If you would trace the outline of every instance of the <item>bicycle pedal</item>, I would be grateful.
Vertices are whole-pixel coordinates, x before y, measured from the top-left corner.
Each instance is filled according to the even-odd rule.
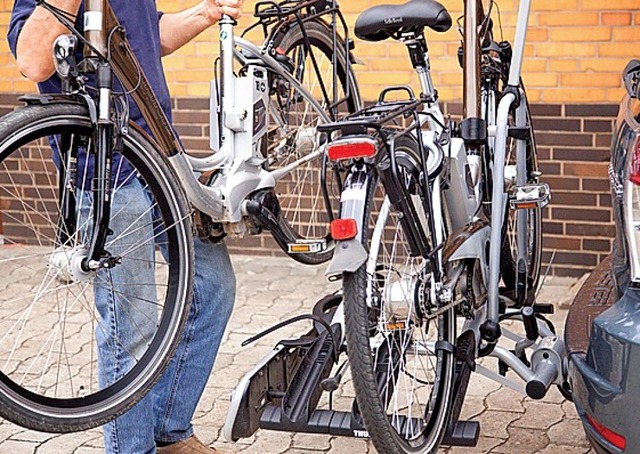
[[[319,253],[325,251],[327,248],[327,243],[325,239],[319,240],[307,240],[299,239],[294,242],[287,245],[289,254],[306,253]]]
[[[517,186],[512,189],[509,196],[511,207],[514,209],[525,209],[544,208],[550,201],[550,189],[548,184],[543,183],[529,185]]]

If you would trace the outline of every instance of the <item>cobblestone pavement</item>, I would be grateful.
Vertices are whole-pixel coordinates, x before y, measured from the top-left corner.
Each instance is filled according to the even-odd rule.
[[[319,298],[337,289],[337,284],[327,283],[323,276],[324,267],[309,267],[298,265],[289,259],[237,256],[233,259],[238,279],[238,296],[236,308],[228,328],[215,368],[195,417],[195,431],[203,441],[227,452],[252,454],[375,453],[375,449],[366,441],[348,438],[279,432],[259,431],[251,438],[232,443],[224,441],[221,432],[228,406],[230,392],[244,373],[269,351],[278,339],[303,333],[309,328],[304,322],[262,339],[249,347],[241,348],[240,343],[250,336],[288,317],[307,312]],[[592,453],[572,404],[568,402],[553,388],[542,401],[534,401],[474,373],[463,409],[463,417],[479,421],[481,425],[481,435],[477,448],[442,448],[441,453],[456,454],[496,453],[521,454],[537,453],[554,454]],[[97,454],[102,452],[101,432],[97,429],[78,433],[60,435],[29,431],[5,421],[0,421],[0,454]],[[567,303],[576,287],[576,280],[548,278],[539,301],[559,303],[560,309],[553,317],[559,329],[563,327]],[[336,401],[349,401],[352,391],[343,388]]]

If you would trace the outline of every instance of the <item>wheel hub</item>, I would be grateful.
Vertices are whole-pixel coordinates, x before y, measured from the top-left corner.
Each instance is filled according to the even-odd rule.
[[[423,303],[427,289],[424,279],[419,275],[406,275],[399,277],[393,281],[386,284],[383,291],[384,305],[388,315],[396,321],[406,321],[410,319],[417,323],[423,312],[420,308]]]
[[[85,283],[90,281],[93,275],[92,271],[85,271],[82,266],[83,260],[87,258],[89,252],[82,246],[77,246],[73,247],[65,246],[60,246],[51,253],[48,262],[50,268],[59,282],[64,284],[79,283]]]

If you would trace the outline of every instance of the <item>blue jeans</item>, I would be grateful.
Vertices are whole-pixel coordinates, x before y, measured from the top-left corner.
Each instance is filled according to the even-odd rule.
[[[156,442],[169,443],[185,439],[193,435],[192,418],[213,367],[219,346],[235,300],[235,277],[225,243],[212,244],[195,238],[194,242],[195,254],[195,275],[193,299],[183,337],[167,369],[149,394],[125,414],[104,426],[105,452],[116,454],[143,454],[156,452]],[[132,275],[139,282],[151,282],[154,278],[153,255],[155,245],[147,240],[153,235],[153,214],[150,197],[137,179],[116,191],[111,204],[112,220],[109,227],[114,231],[107,239],[108,249],[114,256],[146,239],[147,247],[136,247],[134,259],[124,259],[121,265],[99,272],[94,289],[96,304],[101,320],[101,327],[95,331],[98,347],[100,385],[104,386],[118,378],[134,364],[136,356],[146,349],[144,332],[155,332],[156,313],[153,304],[132,304],[136,302],[157,301],[155,286],[131,286]],[[82,190],[81,219],[88,220],[91,193]],[[118,290],[119,286],[126,291],[126,297]],[[109,285],[99,285],[107,279]]]

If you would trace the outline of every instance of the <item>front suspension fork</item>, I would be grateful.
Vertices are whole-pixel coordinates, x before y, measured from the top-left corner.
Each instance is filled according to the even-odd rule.
[[[111,105],[112,71],[109,65],[105,63],[100,63],[97,70],[97,85],[99,92],[98,121],[95,127],[94,139],[96,146],[94,160],[94,176],[91,189],[93,196],[93,225],[88,254],[82,265],[85,271],[103,266],[106,259],[110,258],[110,254],[105,249],[107,236],[111,233],[109,226],[111,210],[112,180],[112,161],[114,149],[114,124],[111,118]],[[121,143],[119,138],[116,142]]]

